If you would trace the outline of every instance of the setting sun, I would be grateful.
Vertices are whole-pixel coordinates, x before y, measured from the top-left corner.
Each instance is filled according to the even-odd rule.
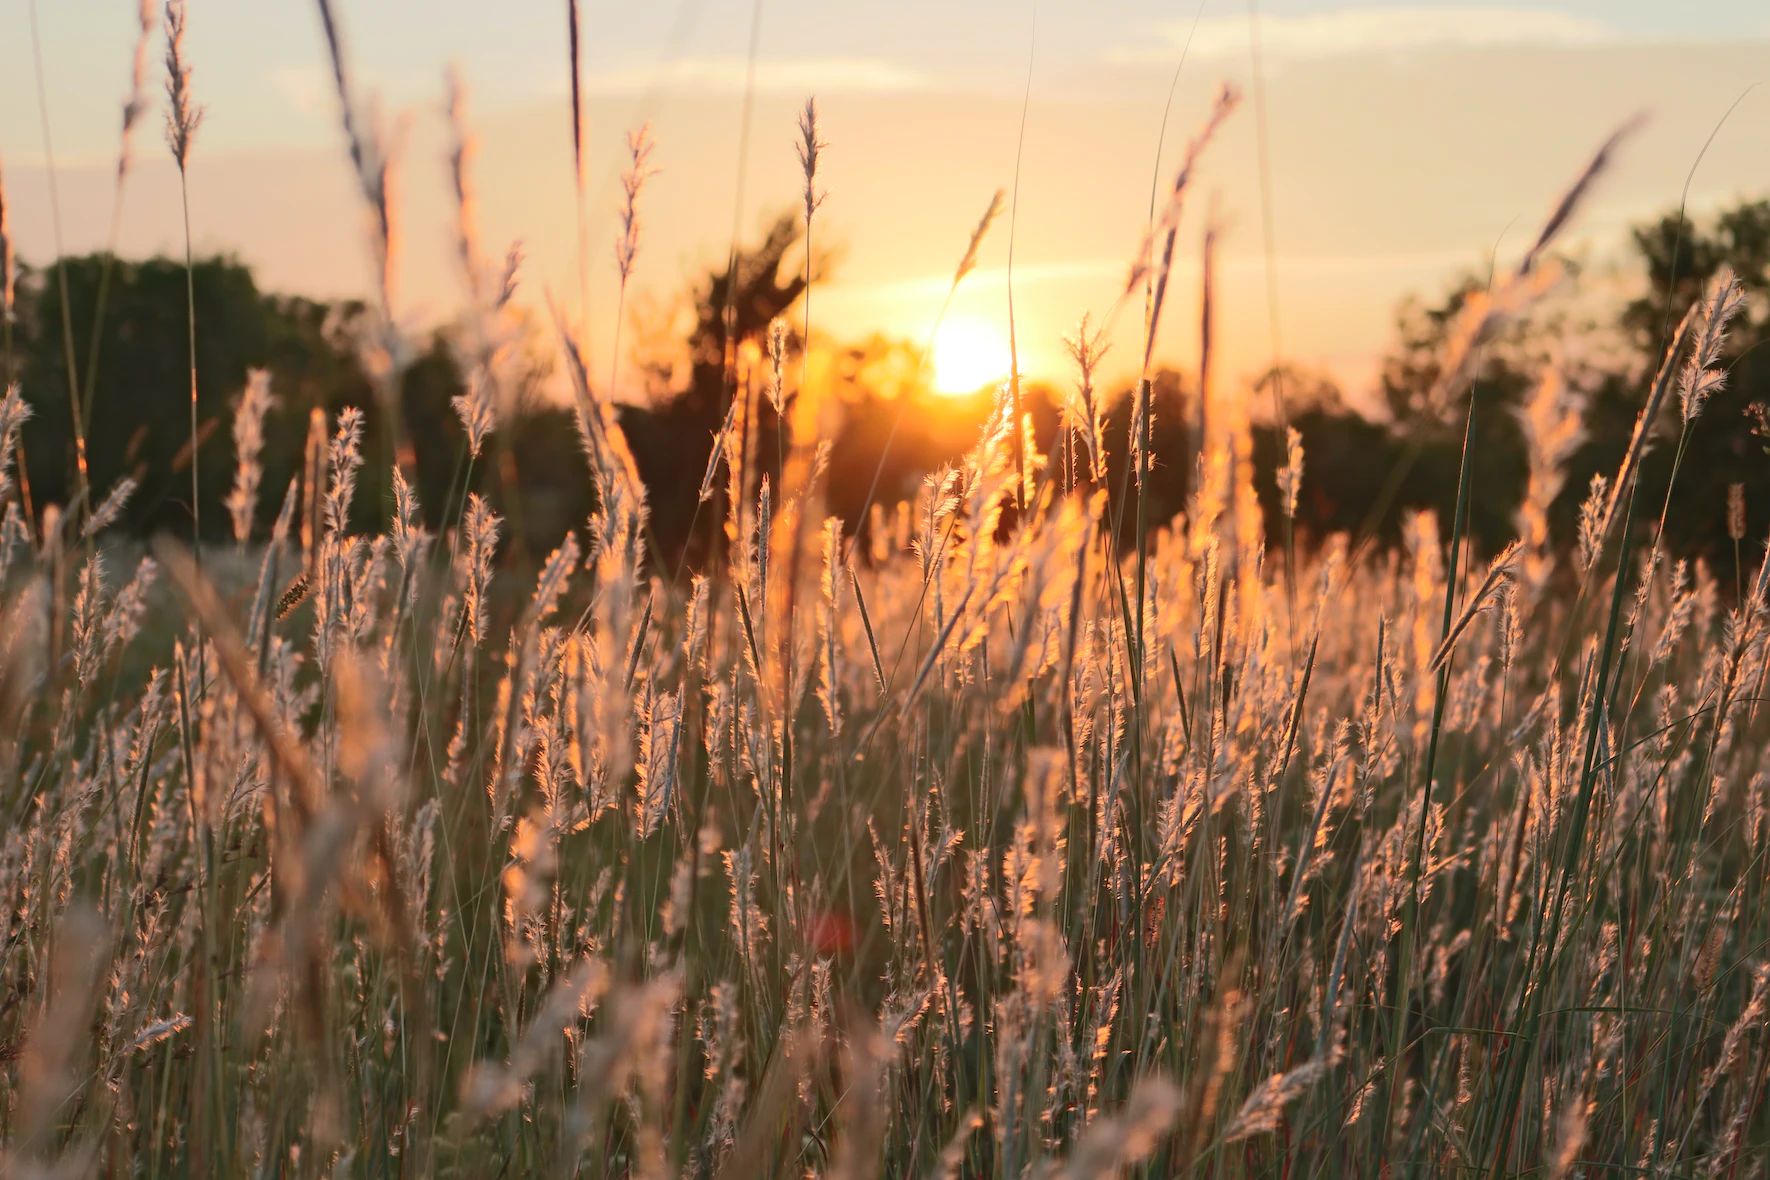
[[[1011,365],[1010,352],[1005,332],[985,322],[962,320],[947,323],[937,336],[934,347],[935,391],[946,395],[963,396],[1007,376]]]

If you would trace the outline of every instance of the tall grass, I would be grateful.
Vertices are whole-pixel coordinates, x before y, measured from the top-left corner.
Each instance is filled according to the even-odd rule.
[[[242,545],[196,556],[170,540],[146,556],[95,545],[83,560],[47,513],[39,541],[12,479],[18,425],[28,411],[15,388],[0,402],[0,1142],[10,1175],[1751,1175],[1770,1159],[1770,718],[1759,710],[1770,635],[1770,564],[1730,596],[1701,568],[1640,558],[1634,479],[1650,414],[1616,479],[1594,489],[1576,568],[1557,573],[1544,518],[1578,411],[1550,374],[1529,407],[1530,485],[1518,540],[1485,570],[1464,551],[1469,464],[1447,542],[1429,515],[1410,520],[1403,553],[1370,554],[1338,538],[1298,563],[1294,610],[1247,502],[1245,412],[1217,425],[1200,455],[1197,495],[1173,522],[1147,519],[1140,489],[1089,493],[1073,473],[1104,475],[1097,335],[1078,332],[1066,462],[1032,447],[1011,385],[972,450],[847,542],[844,523],[821,517],[821,460],[786,464],[776,487],[759,470],[747,415],[714,453],[725,470],[727,544],[685,585],[650,561],[645,495],[616,418],[569,334],[562,347],[600,506],[537,570],[500,566],[498,514],[465,492],[446,537],[420,526],[420,506],[396,465],[385,536],[346,528],[365,458],[360,414],[316,421],[305,470],[267,536],[249,531],[267,383],[246,389],[234,432],[238,469],[229,508]],[[1683,329],[1643,399],[1701,405],[1727,328],[1724,282]],[[1494,300],[1476,305],[1445,367],[1461,381],[1491,324],[1542,284],[1542,252],[1602,163],[1599,158]],[[350,116],[382,281],[392,243],[384,155]],[[1140,262],[1151,274],[1153,335],[1191,155]],[[459,407],[476,453],[496,426],[488,392],[497,341],[479,338],[477,389]],[[462,255],[478,310],[509,297],[479,287],[462,129],[456,148]],[[1134,589],[1121,572],[1115,521],[1139,513]],[[1144,385],[1133,444],[1140,486],[1152,461]],[[1292,504],[1307,476],[1293,436],[1282,488]]]
[[[197,343],[189,197],[188,160],[194,134],[203,119],[202,109],[194,103],[191,90],[192,69],[183,54],[187,18],[184,0],[166,0],[165,25],[168,112],[166,132],[167,143],[179,172],[186,280],[189,377],[191,503],[193,550],[200,571],[201,549],[198,376]],[[93,349],[96,353],[98,333],[95,325]]]

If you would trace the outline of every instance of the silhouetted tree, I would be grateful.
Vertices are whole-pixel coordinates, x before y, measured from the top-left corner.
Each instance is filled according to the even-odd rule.
[[[1160,365],[1151,373],[1151,461],[1145,497],[1147,520],[1153,525],[1167,522],[1184,510],[1196,479],[1197,389],[1175,368]],[[1121,547],[1136,544],[1135,475],[1130,463],[1130,434],[1135,407],[1136,387],[1128,384],[1108,397],[1101,434],[1106,453],[1106,481]]]
[[[100,497],[123,476],[134,476],[140,485],[123,519],[126,527],[139,532],[169,529],[190,533],[188,463],[198,463],[205,529],[212,540],[230,536],[227,513],[220,507],[233,481],[229,409],[251,366],[278,369],[274,391],[279,403],[267,418],[265,501],[275,500],[290,472],[298,468],[309,407],[371,406],[367,377],[342,339],[361,310],[357,304],[332,305],[263,296],[245,266],[227,257],[199,261],[193,272],[197,329],[198,451],[191,455],[188,417],[189,377],[183,264],[165,259],[115,262],[97,352],[97,376],[86,415],[87,456],[94,495]],[[23,433],[35,504],[68,504],[78,487],[63,324],[62,277],[49,270],[28,273],[19,290],[20,320],[16,336],[23,392],[34,412]],[[73,353],[82,391],[86,386],[99,281],[106,260],[95,255],[64,259]],[[273,517],[279,505],[270,501],[260,509]]]
[[[380,409],[358,347],[369,322],[366,305],[263,294],[244,265],[230,258],[198,261],[193,274],[196,297],[200,483],[205,541],[228,540],[232,529],[223,502],[233,483],[232,412],[249,368],[269,369],[274,404],[266,415],[258,528],[267,530],[279,511],[284,490],[300,475],[310,412],[317,407],[333,418],[348,405],[365,412],[365,440],[380,438]],[[135,533],[190,531],[188,390],[183,263],[162,259],[115,262],[97,353],[97,377],[86,422],[88,465],[96,497],[127,475],[140,484],[120,524]],[[403,375],[399,399],[412,452],[406,461],[427,526],[437,530],[453,522],[469,489],[490,495],[511,524],[507,535],[528,552],[545,553],[587,518],[592,496],[571,413],[524,393],[506,411],[484,457],[469,470],[465,435],[451,401],[465,388],[448,331],[432,333]],[[67,505],[78,488],[63,327],[60,276],[51,271],[29,271],[21,284],[15,342],[21,386],[34,412],[23,431],[33,506]],[[66,276],[76,368],[84,391],[103,255],[66,259]],[[382,529],[390,509],[390,470],[372,456],[359,473],[352,523],[362,529]]]
[[[1282,379],[1290,426],[1298,431],[1305,451],[1304,474],[1300,487],[1295,528],[1296,544],[1305,549],[1336,533],[1369,535],[1382,544],[1393,544],[1399,537],[1400,511],[1405,502],[1399,480],[1405,479],[1404,444],[1395,432],[1348,407],[1339,386],[1328,377],[1286,366]],[[1282,536],[1283,522],[1275,474],[1287,461],[1287,444],[1281,426],[1270,421],[1254,425],[1255,489],[1260,498],[1268,538]],[[1249,395],[1261,406],[1270,401],[1271,370],[1255,383]]]
[[[1471,401],[1477,405],[1472,434],[1468,531],[1479,551],[1491,554],[1504,547],[1515,534],[1513,518],[1528,483],[1528,456],[1517,409],[1537,378],[1531,350],[1543,333],[1557,330],[1528,320],[1515,323],[1483,348],[1471,382],[1454,390],[1442,405],[1427,405],[1426,399],[1440,377],[1446,343],[1470,297],[1485,288],[1485,282],[1469,276],[1454,286],[1441,302],[1429,306],[1410,299],[1397,316],[1397,345],[1383,364],[1379,387],[1392,415],[1393,429],[1402,444],[1388,474],[1389,504],[1377,504],[1383,518],[1373,523],[1379,536],[1396,538],[1400,512],[1431,508],[1448,529],[1454,513]]]
[[[1741,554],[1754,561],[1770,522],[1770,464],[1766,461],[1758,407],[1770,403],[1770,224],[1770,199],[1742,202],[1700,222],[1669,214],[1633,231],[1633,244],[1644,265],[1649,286],[1623,310],[1621,320],[1631,352],[1628,367],[1602,375],[1592,390],[1585,417],[1588,440],[1569,462],[1567,487],[1557,508],[1563,537],[1571,537],[1575,512],[1593,474],[1615,476],[1663,353],[1683,313],[1700,298],[1723,263],[1733,268],[1749,298],[1733,324],[1721,359],[1728,373],[1727,385],[1711,397],[1690,429],[1674,486],[1670,480],[1683,424],[1678,398],[1669,396],[1655,425],[1654,444],[1642,464],[1638,510],[1647,528],[1656,528],[1662,509],[1668,518],[1663,547],[1674,556],[1704,557],[1726,585],[1733,583],[1734,549],[1725,524],[1729,484],[1743,484],[1749,538]]]
[[[744,360],[741,375],[755,392],[763,378],[756,352],[774,319],[785,314],[805,290],[803,263],[787,264],[802,237],[802,225],[796,212],[783,212],[770,224],[760,243],[736,251],[731,265],[709,274],[694,290],[695,323],[686,343],[690,362],[689,385],[659,403],[621,406],[620,419],[651,500],[651,528],[662,558],[671,564],[686,551],[697,561],[716,513],[699,513],[699,490],[714,436],[724,422],[731,393],[745,393],[728,378],[727,309],[729,302],[732,324],[732,358]],[[779,426],[766,398],[757,397],[756,430],[761,438],[773,438]],[[761,468],[774,474],[778,466],[778,447],[757,447]],[[747,358],[742,356],[746,344],[752,348]],[[799,347],[795,334],[789,347]]]

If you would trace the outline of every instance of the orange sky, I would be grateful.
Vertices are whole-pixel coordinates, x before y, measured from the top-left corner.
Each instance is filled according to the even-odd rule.
[[[1161,355],[1186,365],[1196,357],[1197,238],[1213,203],[1224,225],[1218,307],[1225,374],[1250,374],[1278,352],[1338,375],[1362,404],[1399,300],[1410,292],[1439,293],[1459,270],[1483,270],[1491,250],[1515,257],[1567,178],[1610,128],[1639,109],[1652,115],[1567,240],[1600,260],[1614,256],[1629,222],[1676,204],[1691,164],[1718,119],[1770,62],[1764,26],[1686,41],[1578,22],[1532,24],[1527,11],[1430,6],[1426,34],[1388,10],[1312,7],[1316,14],[1274,18],[1267,59],[1273,286],[1269,288],[1254,104],[1244,104],[1213,149],[1192,193]],[[817,92],[829,142],[818,237],[842,253],[834,278],[815,295],[814,326],[842,338],[878,331],[922,341],[971,228],[996,187],[1013,187],[1030,28],[1019,18],[973,31],[977,70],[839,43],[822,57],[760,49],[742,229],[753,236],[764,215],[797,199],[794,117],[807,92]],[[1180,17],[1150,18],[1085,53],[1064,42],[1064,10],[1049,18],[1035,46],[1013,232],[1014,292],[1023,368],[1055,378],[1067,372],[1061,339],[1084,311],[1099,316],[1112,301],[1143,230],[1164,102],[1185,33],[1196,42],[1176,88],[1162,166],[1163,184],[1220,79],[1249,82],[1244,26],[1212,9],[1194,32],[1189,3]],[[326,295],[361,292],[367,275],[360,210],[332,129],[335,111],[316,38],[284,64],[253,71],[192,35],[199,95],[212,112],[192,159],[192,206],[198,249],[238,252],[269,287]],[[482,224],[489,251],[520,237],[528,254],[522,297],[538,305],[545,287],[575,305],[575,242],[563,72],[532,78],[469,35],[454,54],[437,45],[434,73],[402,61],[377,77],[378,26],[365,19],[358,71],[412,117],[403,141],[401,315],[416,327],[446,318],[461,296],[448,256],[445,142],[438,111],[442,62],[457,56],[476,92]],[[600,64],[591,73],[593,332],[600,351],[612,336],[616,176],[624,130],[649,117],[662,170],[645,194],[638,299],[665,299],[726,252],[733,219],[744,65],[739,55],[703,56],[666,44],[650,62]],[[115,110],[99,100],[123,86],[131,29],[106,5],[116,75],[91,83],[96,51],[67,35],[67,11],[45,11],[64,238],[70,250],[101,246],[108,226]],[[21,252],[40,261],[54,248],[34,91],[10,7],[0,45],[0,154]],[[1749,93],[1711,146],[1690,188],[1694,210],[1770,190],[1770,86]],[[1006,341],[1008,222],[1003,219],[952,307],[950,365]],[[141,136],[121,241],[127,254],[179,249],[177,186],[152,121]],[[1112,355],[1121,373],[1138,351],[1126,331]],[[73,45],[81,66],[54,73],[54,56]],[[1622,286],[1629,276],[1598,274],[1587,282]]]

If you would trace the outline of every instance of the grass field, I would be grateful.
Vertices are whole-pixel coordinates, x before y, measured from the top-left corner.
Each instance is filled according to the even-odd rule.
[[[1545,519],[1575,422],[1550,373],[1527,412],[1533,463],[1517,543],[1488,562],[1466,543],[1467,464],[1453,519],[1414,516],[1400,551],[1263,536],[1244,414],[1227,413],[1199,456],[1150,456],[1147,403],[1126,439],[1100,437],[1088,338],[1061,448],[1038,455],[1009,382],[972,451],[858,534],[820,513],[818,439],[758,437],[758,399],[801,396],[783,332],[759,381],[741,385],[702,491],[715,557],[699,572],[675,570],[648,550],[645,494],[614,416],[569,344],[565,359],[601,507],[539,570],[502,563],[499,518],[475,495],[449,506],[452,528],[431,537],[401,473],[388,536],[349,534],[349,506],[373,445],[356,413],[318,419],[274,532],[251,536],[258,403],[235,417],[237,546],[192,551],[163,537],[146,557],[97,534],[113,504],[26,516],[9,474],[0,529],[0,1172],[22,1176],[1377,1176],[1759,1176],[1770,1163],[1770,871],[1769,566],[1731,586],[1661,553],[1678,524],[1634,492],[1659,413],[1700,415],[1736,298],[1725,275],[1672,333],[1623,469],[1590,490],[1575,552],[1552,549]],[[1549,246],[1607,160],[1608,144],[1577,179],[1521,262],[1464,313],[1436,393],[1453,394],[1495,330],[1553,280]],[[1207,125],[1152,227],[1126,291],[1155,334],[1179,210]],[[1196,463],[1199,488],[1182,518],[1147,520],[1142,485],[1151,463]],[[383,274],[392,245],[381,147],[351,125]],[[0,472],[11,472],[23,402],[0,402]],[[1126,486],[1094,489],[1103,447],[1134,455]],[[471,398],[460,406],[476,459],[496,406]],[[817,130],[808,111],[805,217],[817,216]],[[198,124],[174,117],[180,164]],[[779,480],[761,478],[760,448],[779,453]],[[1295,447],[1281,489],[1309,479]],[[462,257],[474,265],[463,183]]]

